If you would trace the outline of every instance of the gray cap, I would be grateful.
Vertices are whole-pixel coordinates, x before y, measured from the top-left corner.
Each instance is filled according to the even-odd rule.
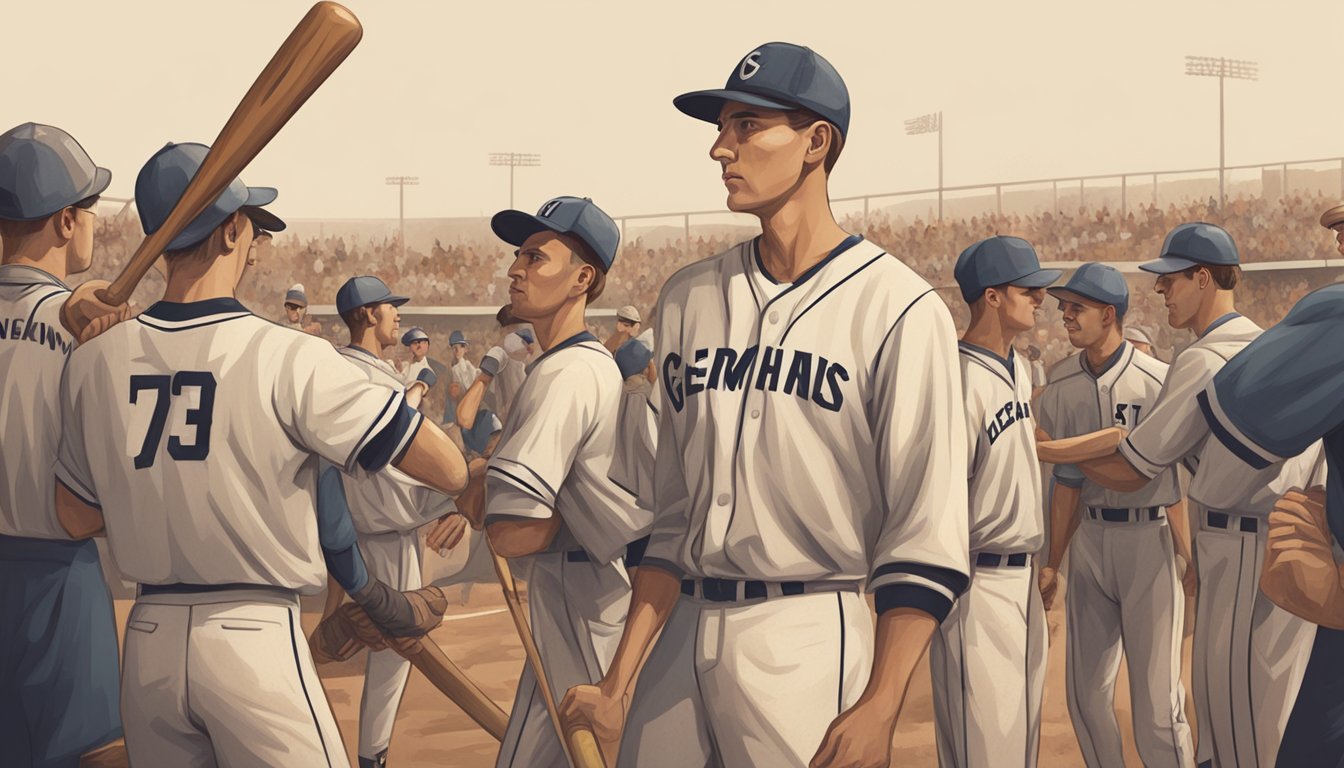
[[[1159,259],[1138,265],[1141,270],[1161,275],[1175,273],[1196,266],[1239,266],[1239,252],[1230,234],[1219,226],[1203,222],[1192,222],[1178,225],[1167,235]]]
[[[406,297],[393,295],[387,285],[379,277],[366,275],[350,278],[338,291],[336,302],[338,314],[344,315],[354,309],[365,306],[387,303],[395,307],[401,306],[410,300]]]
[[[136,177],[135,198],[143,229],[148,236],[163,226],[203,163],[210,147],[196,143],[169,143],[148,160]],[[274,201],[279,193],[272,187],[248,187],[240,178],[235,178],[206,209],[190,222],[164,249],[173,252],[201,243],[221,224],[237,211],[244,208],[255,227],[272,232],[283,231],[287,225],[280,218],[261,207]]]
[[[616,314],[617,319],[632,323],[642,323],[642,318],[637,308],[632,305],[625,305],[620,308]]]
[[[1128,286],[1122,274],[1112,266],[1094,262],[1082,264],[1064,285],[1049,288],[1048,292],[1057,298],[1066,298],[1070,295],[1077,296],[1105,305],[1110,305],[1115,308],[1117,317],[1122,318],[1127,311],[1129,299]]]
[[[620,233],[614,221],[588,198],[562,196],[551,199],[543,205],[535,216],[518,210],[507,210],[495,214],[491,221],[492,231],[510,245],[521,246],[531,236],[540,232],[549,231],[575,236],[586,244],[602,262],[604,271],[610,271],[620,246]]]
[[[30,122],[18,126],[0,135],[0,219],[30,221],[42,219],[82,200],[101,194],[110,184],[111,174],[107,169],[98,167],[75,139],[60,128]]]

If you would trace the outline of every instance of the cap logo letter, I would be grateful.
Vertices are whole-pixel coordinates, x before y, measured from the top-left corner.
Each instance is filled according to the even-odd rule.
[[[759,57],[762,53],[758,50],[747,55],[742,62],[738,73],[740,80],[748,80],[758,73],[760,69]]]
[[[550,218],[555,211],[561,204],[561,200],[551,200],[544,205],[539,214],[542,218]]]

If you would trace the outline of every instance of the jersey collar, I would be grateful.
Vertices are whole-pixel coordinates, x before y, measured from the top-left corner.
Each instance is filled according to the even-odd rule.
[[[587,331],[582,331],[556,344],[533,361],[527,365],[526,370],[529,374],[532,369],[548,356],[567,348],[589,341],[598,342],[597,338]]]
[[[1123,341],[1112,354],[1102,365],[1100,369],[1096,371],[1092,370],[1085,351],[1079,353],[1080,365],[1085,373],[1095,380],[1100,380],[1113,370],[1131,347],[1128,342]]]
[[[1242,316],[1237,312],[1233,311],[1225,314],[1216,319],[1202,332],[1198,336],[1202,338],[1208,335],[1222,325],[1232,320]]]
[[[16,285],[32,285],[47,284],[69,290],[69,286],[65,282],[48,272],[39,268],[27,265],[17,264],[0,265],[0,283]]]
[[[806,282],[837,257],[864,239],[861,234],[854,234],[849,236],[834,248],[829,254],[816,264],[811,267],[790,284],[796,287]],[[760,235],[752,240],[752,249],[754,261],[757,269],[764,278],[771,283],[778,285],[783,283],[774,278],[764,266],[760,253]]]
[[[1011,382],[1016,384],[1016,370],[1014,349],[1010,347],[1007,358],[1002,357],[988,349],[962,340],[958,343],[962,349],[993,361],[1004,368],[1008,375]]]

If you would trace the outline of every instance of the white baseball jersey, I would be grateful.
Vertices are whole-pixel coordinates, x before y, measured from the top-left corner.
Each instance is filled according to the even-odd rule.
[[[450,511],[452,503],[450,499],[422,484],[393,467],[386,467],[370,473],[357,465],[344,480],[343,484],[352,520],[357,531],[367,534],[411,531]],[[373,383],[387,388],[390,393],[403,391],[403,379],[385,362],[360,347],[346,346],[338,351]],[[415,381],[415,376],[407,376],[406,383]]]
[[[653,514],[638,507],[634,498],[607,478],[615,443],[621,384],[618,369],[610,353],[590,333],[582,332],[552,347],[529,366],[528,374],[486,469],[490,491],[487,512],[490,518],[513,517],[544,519],[558,513],[572,537],[597,562],[604,565],[623,555],[626,545],[648,534]]]
[[[61,374],[74,343],[59,321],[60,310],[70,290],[61,280],[37,268],[17,265],[0,265],[0,371],[0,435],[4,448],[0,452],[0,535],[69,539],[55,516],[53,466],[56,458],[61,428],[59,392]]]
[[[143,584],[253,584],[315,592],[324,585],[326,570],[319,546],[314,500],[319,456],[350,472],[358,465],[372,472],[403,452],[421,423],[419,414],[405,406],[403,393],[369,381],[365,373],[344,361],[326,341],[258,318],[231,297],[182,304],[159,302],[134,320],[122,323],[72,353],[61,386],[64,420],[56,478],[87,503],[102,506],[110,550],[124,578]]]
[[[1055,365],[1050,372],[1050,382],[1041,394],[1037,415],[1042,428],[1054,439],[1073,437],[1116,426],[1132,431],[1151,417],[1168,373],[1168,365],[1139,351],[1127,342],[1123,342],[1098,373],[1092,371],[1083,352],[1078,352]],[[1081,501],[1086,506],[1096,508],[1140,509],[1175,504],[1180,498],[1179,480],[1174,466],[1156,472],[1153,481],[1139,490],[1127,493],[1108,489],[1085,478],[1074,467],[1062,465],[1055,468],[1055,482],[1068,487],[1081,488]]]
[[[1275,501],[1267,487],[1280,471],[1278,466],[1254,472],[1224,448],[1218,440],[1209,441],[1210,430],[1198,399],[1215,374],[1238,352],[1263,332],[1253,321],[1234,313],[1229,313],[1213,323],[1207,331],[1173,361],[1157,402],[1145,418],[1120,445],[1119,452],[1141,473],[1150,477],[1181,460],[1195,474],[1187,495],[1204,507],[1267,515]]]
[[[691,576],[770,581],[868,580],[870,590],[910,600],[943,616],[967,581],[968,527],[965,419],[954,326],[947,308],[923,278],[877,246],[854,235],[792,284],[779,284],[761,267],[756,239],[680,270],[666,283],[658,305],[657,359],[663,392],[656,471],[656,522],[644,563]]]
[[[434,375],[427,357],[419,361],[412,360],[407,366],[404,372],[397,376],[400,381],[406,388],[418,381],[424,371],[430,371],[430,376]]]
[[[479,372],[478,368],[465,357],[460,361],[449,365],[449,371],[450,383],[458,383],[461,387],[464,393],[473,384]]]
[[[491,375],[490,386],[494,389],[496,397],[495,402],[504,417],[506,417],[527,375],[528,362],[515,359],[501,346],[491,348],[482,359],[479,371]]]
[[[1040,550],[1044,541],[1041,501],[1041,483],[1035,444],[1035,424],[1031,409],[1032,384],[1029,370],[1011,350],[1006,360],[983,348],[963,341],[959,345],[961,369],[964,390],[967,434],[970,524],[969,551],[1002,554],[1033,553]]]
[[[659,397],[658,390],[650,390],[651,384],[640,374],[638,386],[632,385],[628,379],[623,385],[615,451],[609,477],[618,485],[636,497],[640,506],[651,511],[655,508],[653,495],[655,459],[657,444],[659,409],[654,400]]]

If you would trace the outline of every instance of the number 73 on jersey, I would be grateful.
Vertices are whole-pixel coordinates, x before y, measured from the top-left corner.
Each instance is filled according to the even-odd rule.
[[[216,383],[213,373],[206,371],[180,371],[173,374],[131,375],[130,380],[130,405],[135,406],[128,438],[131,451],[138,436],[144,435],[133,464],[137,470],[152,467],[155,463],[171,415],[173,426],[167,440],[167,453],[174,461],[202,461],[208,456]]]

